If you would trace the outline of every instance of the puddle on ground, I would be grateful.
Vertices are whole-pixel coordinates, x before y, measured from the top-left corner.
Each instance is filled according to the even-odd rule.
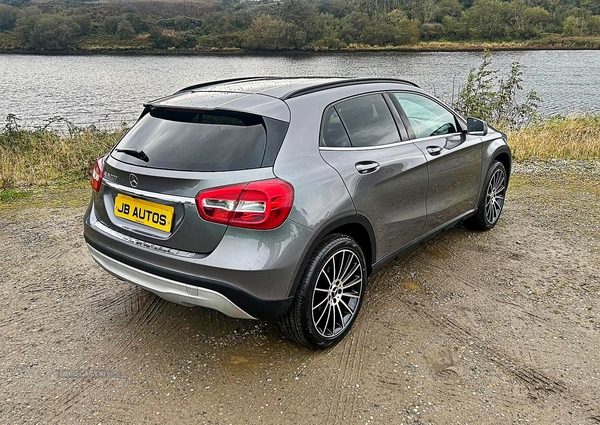
[[[418,291],[421,289],[419,285],[412,282],[407,281],[403,281],[400,285],[404,288],[413,291]]]
[[[241,365],[245,364],[249,362],[249,359],[243,356],[240,356],[232,355],[229,360],[229,364],[234,365]]]

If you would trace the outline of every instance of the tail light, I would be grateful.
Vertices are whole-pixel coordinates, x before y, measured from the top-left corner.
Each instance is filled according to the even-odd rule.
[[[294,194],[293,187],[285,181],[277,179],[272,179],[221,187],[202,191],[196,196],[196,204],[199,214],[204,220],[239,227],[265,230],[277,228],[285,221],[292,207]]]
[[[104,156],[99,157],[95,162],[92,170],[90,182],[92,187],[95,192],[98,192],[102,184],[103,172],[104,158],[105,160],[106,155],[102,155]]]

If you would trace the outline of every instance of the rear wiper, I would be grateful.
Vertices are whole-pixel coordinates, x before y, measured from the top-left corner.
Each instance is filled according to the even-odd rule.
[[[149,158],[143,150],[129,149],[115,149],[117,152],[122,153],[133,156],[145,162],[149,162]]]

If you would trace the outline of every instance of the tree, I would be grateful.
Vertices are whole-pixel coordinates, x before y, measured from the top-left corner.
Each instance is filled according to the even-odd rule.
[[[61,50],[73,47],[76,35],[79,29],[78,24],[70,17],[58,14],[43,14],[36,7],[23,10],[16,23],[15,32],[23,45],[36,50]]]
[[[376,45],[383,46],[396,44],[397,27],[383,16],[384,17],[378,16],[377,18],[373,19],[369,25],[365,27],[361,38],[364,43],[371,45]]]
[[[15,27],[19,13],[19,9],[15,7],[6,5],[0,4],[0,32],[5,31],[10,31]]]
[[[575,16],[568,16],[565,21],[563,25],[563,35],[568,36],[579,36],[583,35],[583,21]]]
[[[269,15],[264,15],[255,18],[250,28],[247,30],[245,46],[250,49],[257,50],[273,50],[296,49],[303,47],[306,42],[306,34],[301,31],[295,24],[289,23]]]
[[[442,21],[442,33],[443,37],[449,40],[457,40],[468,39],[469,35],[469,30],[467,25],[464,20],[459,20],[449,16],[445,16]]]
[[[116,32],[120,39],[123,40],[130,40],[134,38],[136,34],[135,30],[132,24],[128,21],[125,20],[118,23]]]
[[[456,18],[460,18],[461,15],[464,8],[462,4],[457,0],[440,0],[435,6],[434,11],[433,20],[440,23],[444,20],[442,19],[447,16]]]
[[[218,12],[207,15],[202,24],[202,30],[204,34],[212,35],[214,34],[223,35],[227,33],[232,32],[234,28],[230,21],[229,14],[225,12]]]
[[[42,15],[36,23],[30,37],[30,42],[33,48],[43,50],[61,50],[70,48],[73,46],[75,35],[79,27],[72,18],[62,15]]]
[[[36,24],[41,17],[42,14],[40,10],[36,8],[27,8],[22,10],[17,20],[15,25],[14,32],[22,45],[26,47],[30,46],[31,35],[34,29]]]
[[[394,25],[395,29],[393,44],[399,46],[409,44],[414,44],[418,42],[420,38],[420,25],[418,21],[408,19],[405,14],[398,10],[394,10],[387,14],[387,21]]]
[[[152,30],[148,39],[152,47],[156,49],[166,50],[172,47],[175,47],[179,44],[180,40],[177,34],[172,30],[167,30],[161,29],[157,27]]]
[[[341,18],[350,13],[352,9],[349,1],[345,0],[322,0],[319,4],[318,9],[320,13],[328,13],[332,14],[335,18]]]
[[[547,25],[551,23],[552,19],[550,13],[546,10],[538,6],[534,7],[529,7],[524,10],[524,18],[528,25],[536,34],[544,30]]]
[[[122,22],[127,20],[126,19],[125,15],[119,15],[117,16],[107,16],[104,20],[102,27],[103,27],[105,33],[110,34],[117,34],[118,25]]]
[[[473,38],[482,39],[487,39],[491,40],[505,37],[507,33],[508,15],[510,5],[499,0],[475,0],[472,7],[463,14],[461,20],[463,20],[469,29],[469,31]]]
[[[600,35],[600,15],[594,15],[586,18],[587,30],[587,31],[589,35]]]
[[[317,11],[314,5],[305,0],[288,0],[283,3],[282,12],[282,19],[287,22],[296,25],[302,32],[306,34],[307,41],[312,41],[319,37],[318,29],[315,25],[318,16]]]
[[[362,42],[362,36],[365,30],[371,23],[370,17],[365,13],[355,11],[343,18],[341,23],[340,36],[341,40],[349,44]]]
[[[88,35],[94,32],[96,28],[92,24],[92,16],[89,14],[81,14],[79,15],[73,15],[72,17],[73,21],[77,24],[78,30],[77,35],[84,35],[82,36]]]

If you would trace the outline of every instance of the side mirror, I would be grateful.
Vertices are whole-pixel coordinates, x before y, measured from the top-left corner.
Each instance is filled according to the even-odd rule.
[[[467,120],[467,132],[472,135],[483,136],[487,135],[488,131],[488,127],[487,123],[482,120],[475,118],[469,117]]]

